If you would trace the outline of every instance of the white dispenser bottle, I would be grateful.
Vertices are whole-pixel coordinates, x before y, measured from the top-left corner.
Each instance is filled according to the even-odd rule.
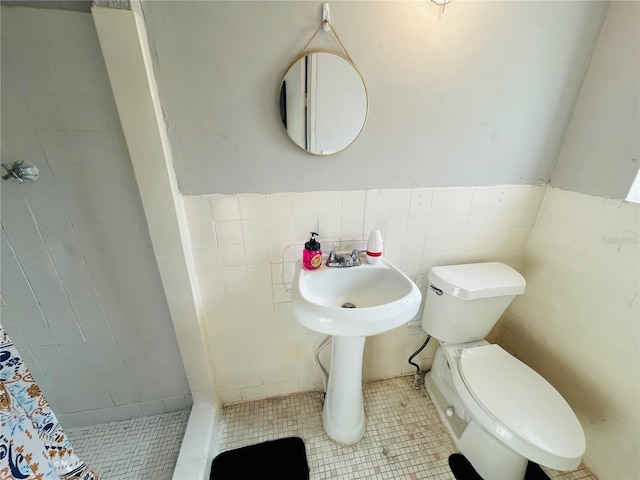
[[[376,264],[380,262],[382,258],[383,250],[383,244],[382,235],[379,229],[375,229],[370,233],[367,244],[366,259],[369,264]]]

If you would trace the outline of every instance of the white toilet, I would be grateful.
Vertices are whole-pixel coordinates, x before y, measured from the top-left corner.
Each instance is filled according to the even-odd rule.
[[[432,368],[425,378],[425,386],[441,417],[460,450],[485,480],[524,480],[528,460],[558,470],[572,470],[578,467],[585,451],[585,439],[582,427],[571,408],[557,391],[541,376],[497,345],[490,344],[484,339],[515,296],[524,293],[525,279],[505,263],[484,263],[433,267],[428,274],[429,285],[422,322],[423,329],[439,342]]]

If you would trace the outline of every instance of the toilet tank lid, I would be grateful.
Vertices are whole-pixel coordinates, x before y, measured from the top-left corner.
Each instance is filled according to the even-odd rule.
[[[523,276],[508,265],[498,262],[480,263],[432,267],[428,275],[429,282],[438,288],[453,296],[466,300],[501,296],[518,295],[524,293],[526,282]]]

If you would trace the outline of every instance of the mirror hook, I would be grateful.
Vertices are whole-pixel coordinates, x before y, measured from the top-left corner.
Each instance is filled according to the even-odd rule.
[[[327,3],[323,3],[322,8],[322,29],[325,33],[331,30],[330,19],[330,13],[329,4]]]

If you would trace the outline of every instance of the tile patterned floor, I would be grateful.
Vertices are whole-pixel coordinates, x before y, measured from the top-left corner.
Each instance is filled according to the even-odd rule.
[[[368,421],[367,430],[362,440],[354,446],[339,446],[330,441],[323,430],[321,421],[322,393],[305,393],[228,406],[223,411],[216,454],[220,452],[260,442],[288,436],[299,436],[305,441],[312,480],[329,479],[408,479],[455,480],[448,467],[448,456],[456,450],[454,445],[424,389],[416,390],[412,389],[413,375],[364,384],[364,400]],[[573,472],[559,472],[546,470],[552,480],[598,480],[585,467]]]
[[[424,389],[416,390],[412,389],[413,375],[365,384],[363,389],[368,420],[367,430],[362,440],[354,446],[339,446],[330,441],[324,432],[321,420],[322,394],[317,392],[305,393],[228,406],[223,411],[216,453],[268,440],[290,436],[299,436],[305,440],[312,480],[329,479],[407,479],[454,480],[447,463],[448,456],[456,449]],[[100,474],[101,480],[170,480],[185,431],[190,410],[66,430],[79,456]],[[552,480],[598,480],[584,467],[572,472],[558,472],[545,469]]]
[[[185,432],[190,409],[182,411],[127,420],[65,430],[79,457],[98,473],[101,480],[171,480],[182,440]]]

